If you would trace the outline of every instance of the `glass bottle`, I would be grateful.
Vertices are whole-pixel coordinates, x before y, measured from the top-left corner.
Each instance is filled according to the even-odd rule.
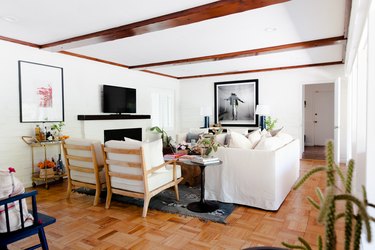
[[[58,159],[56,164],[57,172],[60,176],[61,175],[65,173],[65,171],[64,165],[61,158],[61,154],[59,154]]]
[[[36,125],[35,130],[35,136],[36,140],[40,141],[41,140],[40,136],[41,137],[40,131],[41,132],[39,125]]]

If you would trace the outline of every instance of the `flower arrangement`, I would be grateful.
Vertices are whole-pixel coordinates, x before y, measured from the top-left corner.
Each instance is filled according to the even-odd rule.
[[[56,163],[52,161],[48,160],[44,160],[46,161],[42,161],[38,163],[38,166],[40,169],[53,168],[56,166]]]

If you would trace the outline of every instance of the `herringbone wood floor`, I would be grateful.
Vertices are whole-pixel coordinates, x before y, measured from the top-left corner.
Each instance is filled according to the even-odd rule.
[[[39,210],[57,218],[57,222],[45,229],[50,249],[202,249],[240,249],[248,247],[265,245],[272,246],[281,246],[280,242],[285,241],[296,244],[298,236],[302,236],[316,247],[317,235],[324,234],[322,226],[315,221],[317,213],[305,199],[307,195],[315,197],[314,190],[317,186],[324,187],[325,177],[321,175],[316,175],[307,182],[303,187],[296,191],[291,191],[278,211],[273,212],[242,206],[238,206],[232,214],[228,217],[226,225],[210,222],[201,221],[197,218],[187,217],[150,210],[146,219],[141,217],[142,208],[131,205],[122,204],[114,202],[109,210],[104,209],[104,203],[92,207],[93,197],[74,193],[69,201],[65,199],[67,186],[66,182],[51,185],[49,191],[38,186],[38,204]],[[301,175],[313,166],[323,165],[325,161],[301,160]],[[8,248],[11,249],[19,249],[29,246],[31,241],[36,242],[37,238],[33,236],[30,240],[19,241]],[[342,224],[337,228],[342,231]],[[342,240],[338,239],[338,243],[342,244]],[[343,249],[339,245],[338,249]]]

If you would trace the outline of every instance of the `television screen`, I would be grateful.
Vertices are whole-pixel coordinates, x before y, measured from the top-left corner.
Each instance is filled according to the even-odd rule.
[[[136,89],[114,86],[107,85],[103,85],[103,113],[114,113],[118,114],[125,113],[136,113]]]

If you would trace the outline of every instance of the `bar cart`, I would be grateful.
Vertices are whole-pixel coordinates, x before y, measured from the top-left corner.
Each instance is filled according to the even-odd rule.
[[[36,140],[31,137],[27,137],[25,136],[21,138],[31,147],[32,155],[32,187],[36,187],[37,183],[35,182],[40,181],[44,182],[45,186],[45,189],[49,189],[48,181],[53,180],[62,180],[65,175],[67,174],[63,173],[57,173],[49,174],[46,172],[42,177],[40,173],[34,170],[38,167],[37,166],[35,160],[35,149],[38,148],[42,148],[44,156],[44,163],[47,159],[47,152],[49,147],[58,145],[58,153],[61,154],[61,141],[54,140],[52,141],[42,141],[40,142]]]

